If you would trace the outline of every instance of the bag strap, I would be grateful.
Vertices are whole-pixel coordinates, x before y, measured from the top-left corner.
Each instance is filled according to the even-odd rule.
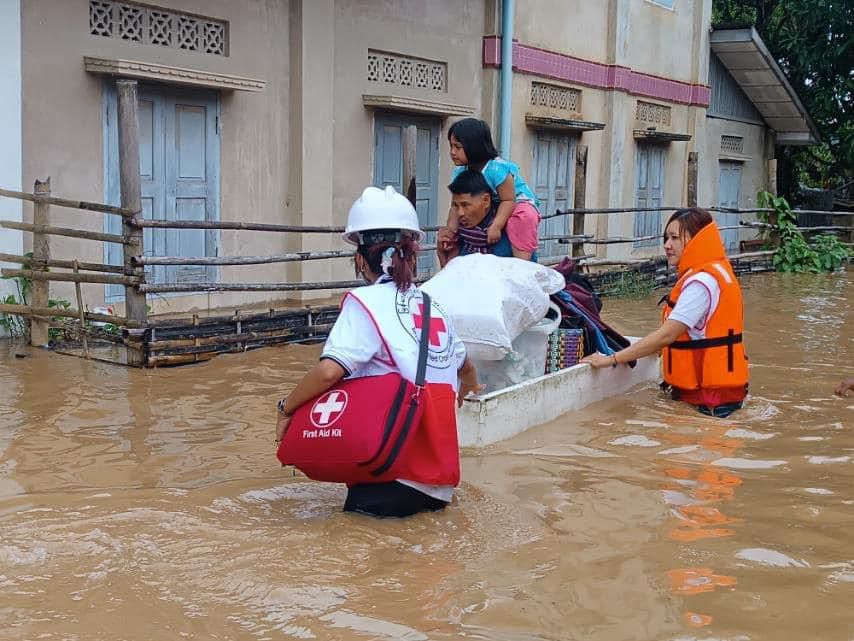
[[[431,312],[431,298],[427,293],[422,291],[423,309],[422,315],[423,319],[420,339],[418,360],[415,383],[418,388],[423,387],[425,383],[427,362],[429,347]]]

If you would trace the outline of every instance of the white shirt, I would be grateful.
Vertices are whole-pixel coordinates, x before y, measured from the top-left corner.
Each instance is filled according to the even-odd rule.
[[[397,371],[372,318],[362,305],[348,298],[344,302],[340,314],[328,336],[321,357],[332,359],[344,368],[349,375],[367,370],[370,375],[379,375]],[[396,479],[401,483],[439,500],[450,503],[454,488],[450,486],[435,486],[404,479]],[[457,371],[463,366],[466,356],[465,347],[454,331],[452,335],[454,356]]]
[[[702,339],[706,337],[706,327],[709,319],[716,310],[720,297],[720,286],[714,277],[704,272],[701,272],[687,279],[677,300],[675,307],[667,319],[677,321],[685,325],[692,340]]]

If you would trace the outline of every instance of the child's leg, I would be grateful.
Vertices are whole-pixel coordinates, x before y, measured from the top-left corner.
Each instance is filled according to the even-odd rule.
[[[524,201],[517,203],[506,227],[506,232],[514,251],[514,256],[517,251],[529,255],[537,250],[539,239],[538,227],[540,220],[540,215],[533,203]]]

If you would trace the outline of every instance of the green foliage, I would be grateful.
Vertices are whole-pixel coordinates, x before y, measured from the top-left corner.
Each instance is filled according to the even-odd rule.
[[[0,316],[0,326],[6,330],[11,337],[26,340],[28,340],[29,334],[29,325],[23,317],[12,314],[2,313]],[[10,280],[14,282],[17,294],[9,294],[1,301],[5,304],[14,305],[26,305],[32,288],[32,280],[27,278],[3,276],[0,279],[5,280]],[[25,263],[21,268],[25,270],[31,269],[31,264]],[[32,252],[28,252],[25,256],[32,258]]]
[[[23,277],[14,277],[2,276],[2,280],[10,280],[14,282],[17,293],[9,294],[1,300],[4,304],[19,305],[28,305],[32,288],[32,279]],[[29,336],[29,324],[19,315],[3,313],[0,316],[0,327],[5,328],[12,338],[28,340]],[[48,299],[48,308],[68,309],[71,307],[71,302],[64,299]],[[60,328],[50,328],[49,333],[49,338],[55,340],[66,336],[66,331]],[[31,264],[25,263],[21,268],[27,270],[31,269]],[[62,320],[62,317],[54,316],[51,320]],[[33,252],[27,252],[26,257],[31,258]]]
[[[773,213],[764,212],[759,215],[761,221],[774,225],[773,231],[779,236],[780,246],[772,259],[776,270],[784,272],[813,273],[836,270],[850,257],[850,250],[835,236],[827,234],[814,237],[812,247],[808,244],[802,233],[797,228],[797,218],[786,199],[782,197],[774,196],[768,192],[759,192],[758,203],[761,208],[774,209]]]
[[[636,270],[625,270],[619,272],[609,284],[606,293],[610,296],[635,299],[642,299],[646,298],[651,294],[655,287],[655,281],[652,274],[642,273]]]
[[[851,36],[851,26],[854,22],[854,2],[842,0],[713,0],[713,19],[714,26],[755,27],[779,63],[816,124],[823,142],[816,147],[785,147],[778,153],[781,164],[779,176],[780,186],[791,196],[797,193],[798,181],[819,188],[836,188],[848,182],[854,175],[854,64],[854,40]]]

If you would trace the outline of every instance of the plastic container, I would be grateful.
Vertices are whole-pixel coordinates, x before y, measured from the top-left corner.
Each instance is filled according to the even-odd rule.
[[[472,360],[477,370],[479,382],[485,385],[485,393],[491,392],[542,376],[545,371],[549,335],[561,324],[561,312],[554,304],[550,304],[547,316],[519,335],[512,343],[513,350],[501,360]]]

